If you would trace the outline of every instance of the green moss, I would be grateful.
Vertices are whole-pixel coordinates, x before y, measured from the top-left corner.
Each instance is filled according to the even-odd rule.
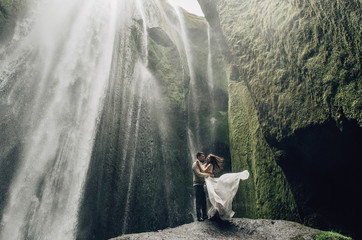
[[[220,111],[213,114],[213,118],[214,116],[216,120],[216,134],[218,137],[218,141],[222,142],[225,146],[229,146],[229,131],[228,120],[228,116],[227,112],[224,112]]]
[[[229,65],[230,69],[229,96],[229,126],[230,146],[233,172],[249,169],[251,176],[249,180],[241,182],[235,203],[237,216],[283,218],[300,220],[295,201],[284,173],[276,162],[280,153],[275,146],[284,139],[292,135],[298,130],[334,119],[338,122],[340,118],[356,119],[362,127],[362,92],[360,52],[362,34],[360,12],[360,2],[356,0],[345,2],[324,1],[315,6],[313,2],[290,1],[286,3],[278,0],[266,1],[245,1],[229,0],[216,3],[215,9],[206,12],[218,12],[221,30],[232,56]],[[207,7],[206,1],[200,1]]]
[[[352,238],[344,236],[338,233],[334,232],[322,232],[322,233],[316,236],[315,239],[316,240],[352,240]]]
[[[163,46],[154,41],[152,38],[148,38],[149,63],[149,67],[158,81],[159,81],[162,88],[163,94],[161,95],[167,96],[168,100],[170,103],[170,109],[178,108],[182,111],[186,111],[186,106],[185,101],[187,90],[185,87],[184,77],[183,74],[182,67],[176,46],[172,43],[168,46]]]
[[[218,4],[222,29],[239,70],[241,78],[246,82],[254,100],[256,108],[262,113],[259,117],[265,132],[270,137],[278,140],[291,134],[298,129],[328,120],[331,117],[337,119],[340,109],[346,114],[348,119],[355,119],[361,124],[361,108],[357,108],[361,100],[358,96],[361,86],[356,87],[352,92],[345,91],[345,85],[354,82],[360,81],[362,72],[360,59],[361,33],[361,20],[359,10],[361,4],[357,1],[350,1],[336,4],[332,1],[324,1],[317,9],[308,1],[301,6],[295,1],[284,4],[277,0],[266,2],[262,1],[255,4],[246,1],[240,2],[232,0],[226,3]],[[285,101],[279,101],[280,95],[290,95]]]
[[[156,30],[148,37],[148,52],[149,62],[148,67],[159,83],[162,98],[161,100],[169,119],[172,129],[169,133],[169,137],[162,147],[164,149],[169,149],[165,154],[169,157],[168,162],[169,176],[172,176],[172,183],[165,183],[172,185],[172,188],[178,190],[172,192],[172,196],[169,197],[176,200],[178,204],[177,209],[188,209],[190,202],[190,197],[193,193],[192,182],[192,176],[189,170],[188,165],[184,164],[187,158],[185,148],[175,146],[187,146],[185,130],[187,119],[186,96],[188,90],[181,60],[182,59],[175,44],[166,35],[161,28]],[[184,212],[180,212],[180,215],[188,215]],[[163,216],[169,216],[166,212]],[[167,221],[176,222],[172,219]],[[167,203],[157,203],[165,205]],[[163,176],[156,176],[159,178]],[[166,186],[167,189],[171,187]],[[146,219],[148,221],[152,218]],[[184,174],[186,172],[190,174]]]
[[[249,92],[244,83],[231,83],[229,87],[230,100],[229,103],[229,121],[230,147],[232,162],[232,168],[233,172],[248,170],[250,173],[250,178],[240,183],[239,190],[234,205],[236,216],[240,216],[256,218],[280,218],[294,220],[298,219],[297,209],[286,179],[280,167],[276,164],[273,151],[264,139],[258,119],[257,112]]]

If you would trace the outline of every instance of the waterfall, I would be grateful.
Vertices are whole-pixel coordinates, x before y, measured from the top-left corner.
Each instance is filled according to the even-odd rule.
[[[122,106],[121,116],[126,116],[121,124],[121,128],[125,130],[125,135],[123,135],[126,139],[122,148],[122,175],[129,175],[124,207],[124,211],[122,229],[122,233],[127,233],[129,228],[129,219],[133,213],[132,212],[131,202],[135,195],[135,186],[134,182],[135,174],[139,169],[137,161],[138,155],[136,151],[150,144],[139,138],[144,136],[144,132],[153,128],[152,124],[143,122],[143,118],[152,118],[156,115],[155,120],[160,133],[162,157],[159,161],[166,161],[169,157],[163,148],[164,144],[167,140],[168,125],[161,99],[161,95],[157,81],[152,74],[147,68],[148,64],[148,36],[147,23],[149,22],[148,17],[145,12],[146,5],[140,0],[136,0],[136,15],[138,14],[142,21],[142,27],[139,33],[141,37],[139,53],[139,58],[136,56],[128,56],[127,60],[136,59],[136,63],[133,70],[126,68],[125,72],[132,71],[130,79],[133,79],[129,82],[124,82],[122,87],[123,91]],[[170,198],[170,191],[166,189],[166,195],[168,213],[172,213],[171,205],[168,201]],[[171,181],[168,174],[166,174],[166,180]],[[116,81],[120,78],[115,78],[112,80]],[[170,170],[164,169],[165,173]],[[128,49],[122,49],[121,52]],[[126,167],[127,162],[129,166]]]
[[[208,32],[207,30],[208,36],[208,51],[207,68],[207,76],[209,91],[212,95],[213,92],[214,86],[213,74],[212,61],[211,44],[211,39],[210,26],[211,25],[207,24],[208,28]],[[212,98],[212,102],[211,105],[214,105],[214,101]]]
[[[175,171],[183,171],[185,163],[175,161],[187,159],[181,154],[176,154],[184,149],[173,149],[177,146],[171,144],[176,136],[175,127],[170,122],[168,97],[164,95],[167,86],[160,86],[160,79],[156,78],[150,70],[156,63],[149,60],[149,44],[154,41],[149,34],[149,28],[156,26],[162,21],[153,16],[168,17],[165,13],[161,15],[164,5],[157,1],[139,1],[129,4],[131,9],[127,10],[132,17],[128,18],[127,23],[116,35],[111,74],[99,128],[96,137],[87,181],[78,224],[79,230],[77,238],[84,239],[104,239],[127,233],[148,230],[153,230],[169,226],[174,226],[188,215],[188,200],[180,205],[176,192],[185,190],[175,188],[175,182],[186,189],[187,185],[182,185],[182,181],[176,182]],[[171,24],[166,18],[164,25]]]
[[[24,122],[20,122],[18,127],[24,132],[21,141],[23,145],[18,167],[12,181],[6,206],[1,219],[1,239],[70,239],[74,237],[78,206],[89,162],[99,112],[102,107],[102,101],[110,70],[117,19],[118,0],[95,1],[97,0],[77,1],[55,0],[51,2],[38,2],[37,8],[27,20],[34,19],[31,32],[19,40],[18,47],[12,51],[2,50],[6,61],[0,68],[2,97],[1,105],[11,109],[13,114],[24,117]],[[19,104],[26,104],[26,107],[20,109]],[[29,94],[28,89],[34,90]]]
[[[207,35],[208,33],[208,50],[207,69],[207,73],[208,87],[209,93],[211,97],[210,102],[210,109],[212,113],[215,111],[215,107],[214,88],[214,80],[212,62],[211,42],[211,33],[210,26],[211,25],[207,24],[208,28]],[[215,142],[216,121],[217,121],[215,117],[211,117],[210,120],[211,128],[210,130],[211,142]]]
[[[207,98],[201,97],[200,93],[208,95],[214,91],[212,65],[210,30],[208,39],[202,31],[202,57],[195,55],[193,41],[189,34],[183,13],[179,8],[173,8],[163,0],[31,0],[27,14],[18,20],[13,39],[0,47],[0,131],[3,135],[0,141],[0,192],[6,195],[0,202],[0,239],[104,239],[126,233],[160,229],[192,221],[192,176],[190,162],[204,145],[210,145],[200,131],[207,128],[208,120],[201,122],[201,109],[209,120],[210,110]],[[206,23],[200,20],[202,30],[206,30]],[[203,59],[199,66],[195,59]],[[159,61],[167,61],[159,68]]]
[[[184,48],[185,53],[190,77],[189,88],[189,94],[187,99],[188,111],[188,127],[187,131],[188,139],[188,146],[190,155],[191,163],[194,160],[196,152],[201,151],[202,147],[200,136],[200,132],[199,105],[199,99],[197,95],[198,94],[195,81],[196,79],[194,68],[193,56],[186,27],[186,25],[183,14],[178,6],[174,6],[178,19],[180,26],[180,34]]]
[[[145,12],[141,2],[140,1],[142,0],[136,0],[136,5],[139,12],[141,16],[143,29],[142,40],[141,52],[143,61],[146,66],[148,65],[148,42],[147,25],[147,21]]]

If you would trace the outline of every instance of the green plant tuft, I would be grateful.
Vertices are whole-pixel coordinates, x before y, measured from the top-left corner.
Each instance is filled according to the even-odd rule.
[[[347,237],[335,232],[329,231],[327,232],[323,232],[320,234],[316,236],[315,240],[352,240],[352,238],[351,237]]]

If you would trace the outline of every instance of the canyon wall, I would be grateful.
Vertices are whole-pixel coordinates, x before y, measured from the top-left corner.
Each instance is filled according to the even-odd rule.
[[[360,162],[362,137],[361,29],[361,8],[360,1],[250,1],[236,0],[226,1],[220,0],[214,1],[198,0],[214,32],[219,32],[219,42],[225,43],[225,57],[229,63],[229,120],[232,163],[233,171],[237,171],[247,168],[251,169],[253,182],[241,185],[236,204],[239,214],[252,217],[292,219],[314,227],[340,229],[348,233],[361,234],[356,223],[361,212],[355,209],[361,199],[356,190],[358,183],[358,170],[361,166]]]

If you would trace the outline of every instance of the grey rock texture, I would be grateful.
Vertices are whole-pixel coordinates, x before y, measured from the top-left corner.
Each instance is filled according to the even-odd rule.
[[[358,221],[361,211],[356,209],[361,199],[355,188],[361,187],[358,169],[361,169],[361,147],[362,142],[361,105],[361,0],[345,1],[326,0],[322,1],[276,0],[198,0],[213,31],[223,46],[229,63],[229,109],[228,113],[231,159],[233,171],[251,170],[251,180],[241,185],[235,200],[236,217],[283,219],[300,222],[306,225],[321,229],[341,229],[341,231],[361,238],[362,234]]]
[[[260,240],[284,240],[295,239],[293,240],[302,239],[306,240],[309,239],[315,239],[315,236],[322,232],[319,230],[310,228],[294,222],[278,220],[272,220],[258,219],[256,220],[244,218],[236,218],[238,219],[233,219],[229,222],[223,222],[207,220],[203,222],[195,222],[187,224],[174,228],[170,228],[156,232],[149,232],[125,235],[111,239],[114,240],[122,240],[155,239],[186,239],[190,240],[213,239],[237,239]]]

